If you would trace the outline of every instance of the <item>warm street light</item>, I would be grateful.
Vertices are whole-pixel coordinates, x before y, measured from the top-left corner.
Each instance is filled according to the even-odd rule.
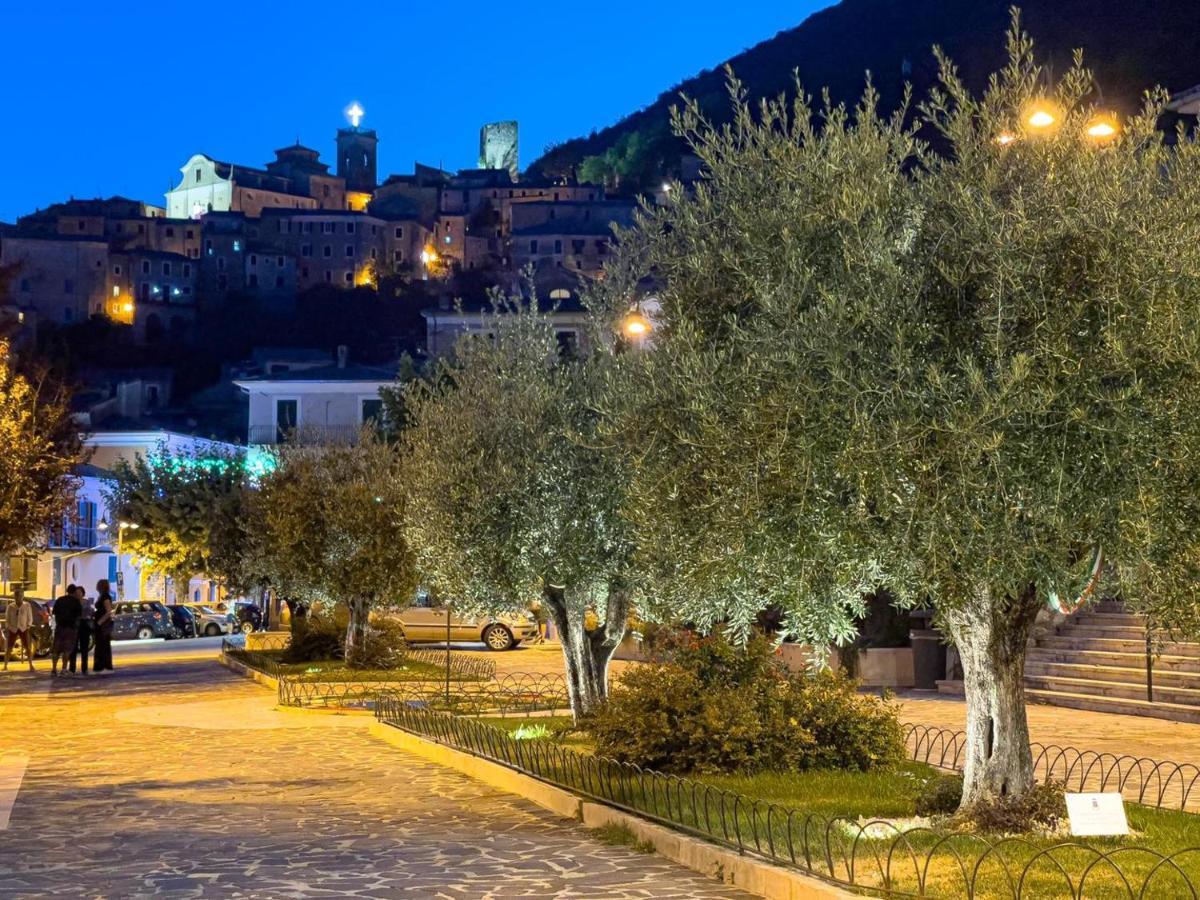
[[[1059,120],[1059,114],[1056,108],[1045,102],[1038,102],[1031,107],[1027,113],[1025,119],[1026,126],[1033,131],[1043,133],[1057,124]]]
[[[1001,146],[1006,146],[1016,141],[1018,137],[1014,133],[1006,131],[996,135],[995,142]]]
[[[1095,143],[1103,143],[1115,137],[1119,131],[1119,126],[1115,118],[1109,115],[1098,115],[1089,121],[1085,129],[1086,136]]]
[[[648,334],[651,330],[651,324],[647,318],[638,311],[635,310],[630,312],[625,318],[622,325],[622,329],[625,335],[631,338],[639,339]]]

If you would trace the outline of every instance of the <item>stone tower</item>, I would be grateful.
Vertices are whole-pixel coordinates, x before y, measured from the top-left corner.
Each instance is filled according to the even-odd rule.
[[[373,192],[377,185],[377,133],[372,129],[365,129],[356,126],[337,130],[337,175],[345,179],[347,190],[368,193]]]
[[[518,123],[514,121],[503,121],[486,124],[481,128],[480,137],[479,168],[490,169],[507,169],[515,181],[518,174]]]

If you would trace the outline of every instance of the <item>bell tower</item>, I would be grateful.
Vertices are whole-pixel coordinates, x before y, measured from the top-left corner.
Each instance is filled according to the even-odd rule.
[[[359,127],[364,112],[358,103],[354,103],[345,111],[351,127],[339,129],[337,133],[337,175],[345,179],[347,190],[370,194],[377,187],[377,139],[376,131]]]

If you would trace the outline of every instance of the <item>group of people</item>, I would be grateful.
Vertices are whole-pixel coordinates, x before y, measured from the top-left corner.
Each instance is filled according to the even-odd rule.
[[[59,663],[62,663],[61,675],[76,674],[77,660],[81,661],[80,672],[86,676],[89,668],[89,656],[94,641],[93,673],[112,671],[113,600],[109,580],[101,579],[96,586],[97,595],[94,601],[85,596],[85,589],[79,585],[69,585],[64,594],[56,599],[53,605],[54,631],[51,649],[52,678],[60,675]],[[33,608],[25,599],[22,591],[16,590],[13,601],[6,607],[4,629],[5,635],[4,669],[7,670],[13,649],[19,641],[25,651],[30,671],[34,670],[34,647],[32,638]]]

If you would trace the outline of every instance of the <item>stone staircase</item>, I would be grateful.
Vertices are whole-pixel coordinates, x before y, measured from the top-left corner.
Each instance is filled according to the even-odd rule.
[[[1127,611],[1117,602],[1103,601],[1072,616],[1030,644],[1026,664],[1026,693],[1028,701],[1070,708],[1200,723],[1200,642],[1174,642],[1165,644],[1153,662],[1153,702],[1147,700],[1145,619]],[[961,682],[942,682],[938,689],[945,693],[962,693]]]

